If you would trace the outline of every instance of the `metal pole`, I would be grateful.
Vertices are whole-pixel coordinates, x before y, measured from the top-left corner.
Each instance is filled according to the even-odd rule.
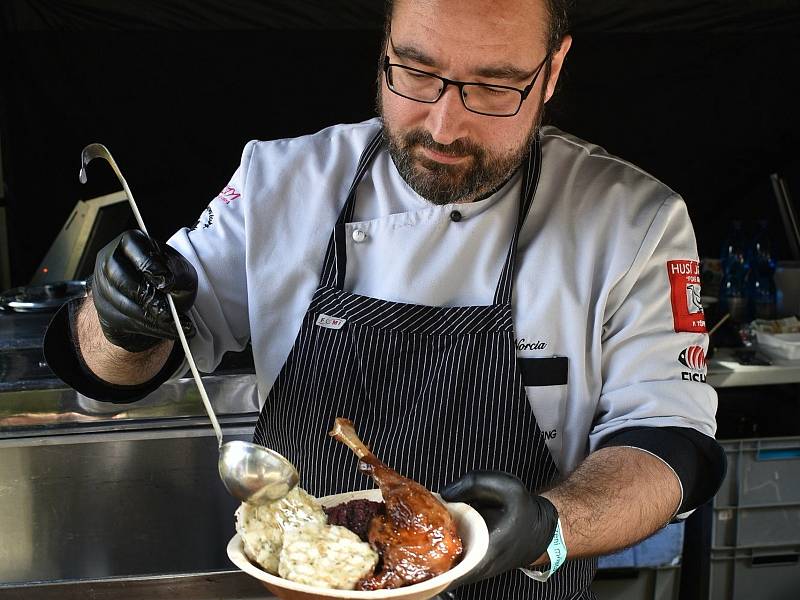
[[[2,136],[0,136],[0,290],[4,290],[9,289],[11,285],[9,252],[8,241],[6,215],[5,186],[3,171],[2,140]]]
[[[786,182],[779,174],[773,173],[770,178],[780,214],[793,260],[800,260],[800,226],[798,223],[798,216],[790,196]]]

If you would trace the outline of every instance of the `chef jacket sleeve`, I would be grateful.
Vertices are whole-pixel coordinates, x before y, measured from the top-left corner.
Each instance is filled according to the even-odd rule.
[[[240,166],[230,181],[201,213],[196,223],[191,227],[183,228],[171,237],[168,243],[179,252],[195,267],[198,277],[198,294],[189,315],[196,327],[196,334],[190,341],[193,357],[200,372],[213,372],[227,351],[239,352],[245,348],[250,338],[250,329],[247,275],[246,271],[248,226],[244,205],[252,199],[247,197],[248,179],[253,151],[257,142],[250,142],[245,147]]]
[[[682,489],[682,500],[676,514],[680,517],[685,517],[694,509],[702,505],[715,495],[726,473],[726,457],[722,448],[713,438],[687,427],[632,427],[617,431],[601,442],[601,447],[623,446],[639,448],[657,456],[670,465],[680,480]]]
[[[195,324],[197,333],[189,342],[198,368],[201,372],[212,372],[227,351],[242,351],[246,345],[250,335],[247,305],[245,262],[245,228],[242,205],[246,200],[242,195],[255,142],[249,142],[244,150],[241,164],[228,184],[210,203],[193,226],[180,230],[168,242],[193,264],[198,274],[198,295],[189,315]],[[163,369],[150,381],[134,386],[113,385],[98,378],[90,371],[82,359],[73,331],[74,313],[79,301],[66,304],[54,317],[45,335],[44,344],[45,356],[51,369],[66,383],[79,392],[93,399],[119,403],[135,401],[144,397],[169,379],[180,376],[188,370],[181,345],[177,342]]]
[[[714,495],[721,484],[725,469],[725,454],[715,441],[717,396],[715,390],[706,383],[705,353],[708,347],[703,314],[699,306],[699,265],[694,234],[685,204],[678,196],[671,196],[659,206],[628,270],[612,286],[608,293],[603,329],[601,362],[603,386],[590,437],[590,451],[609,445],[634,446],[658,456],[672,468],[681,482],[683,495],[679,513],[683,513],[704,503]]]

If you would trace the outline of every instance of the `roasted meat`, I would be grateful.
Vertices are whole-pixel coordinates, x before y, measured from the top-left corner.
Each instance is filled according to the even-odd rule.
[[[346,419],[337,418],[331,435],[349,447],[360,459],[359,469],[372,475],[381,490],[385,504],[385,513],[376,515],[370,522],[368,537],[370,544],[382,555],[382,567],[376,574],[364,578],[357,583],[356,590],[372,590],[396,588],[421,582],[447,571],[460,560],[463,552],[462,542],[457,533],[455,523],[445,506],[422,485],[398,474],[375,457],[356,435],[353,423]]]

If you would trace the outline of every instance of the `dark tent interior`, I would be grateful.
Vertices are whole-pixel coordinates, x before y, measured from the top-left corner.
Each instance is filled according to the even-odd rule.
[[[256,0],[141,2],[86,0],[11,0],[0,5],[4,41],[0,116],[4,188],[12,285],[26,284],[77,201],[120,189],[110,170],[98,168],[84,187],[77,178],[80,150],[88,143],[101,142],[111,150],[125,174],[154,236],[165,239],[178,227],[191,224],[233,173],[246,140],[298,136],[335,123],[363,120],[374,115],[375,80],[382,21],[382,3],[376,0],[260,2]],[[796,0],[733,1],[578,2],[571,17],[574,42],[556,98],[549,104],[548,121],[646,169],[685,197],[697,232],[701,256],[715,257],[729,220],[769,218],[781,258],[789,258],[768,177],[772,172],[796,177],[800,131],[794,80],[800,72],[800,6]]]

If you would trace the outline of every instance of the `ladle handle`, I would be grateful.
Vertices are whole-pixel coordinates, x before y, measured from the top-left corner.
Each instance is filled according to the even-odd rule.
[[[221,428],[212,407],[183,330],[177,310],[171,296],[167,293],[167,299],[179,338],[206,411],[214,429],[218,443],[218,447],[222,446],[223,441]],[[115,173],[125,192],[137,223],[142,232],[149,235],[129,187],[112,156],[104,145],[96,143],[85,147],[82,153],[82,164],[80,174],[80,181],[85,184],[86,180],[85,167],[91,159],[99,157],[107,161]]]
[[[186,338],[172,297],[167,293],[167,298],[180,340],[195,381],[197,385],[206,411],[210,419],[216,435],[219,447],[221,448],[223,442],[221,429],[219,423],[213,410],[209,399]],[[143,227],[143,232],[147,234]]]

